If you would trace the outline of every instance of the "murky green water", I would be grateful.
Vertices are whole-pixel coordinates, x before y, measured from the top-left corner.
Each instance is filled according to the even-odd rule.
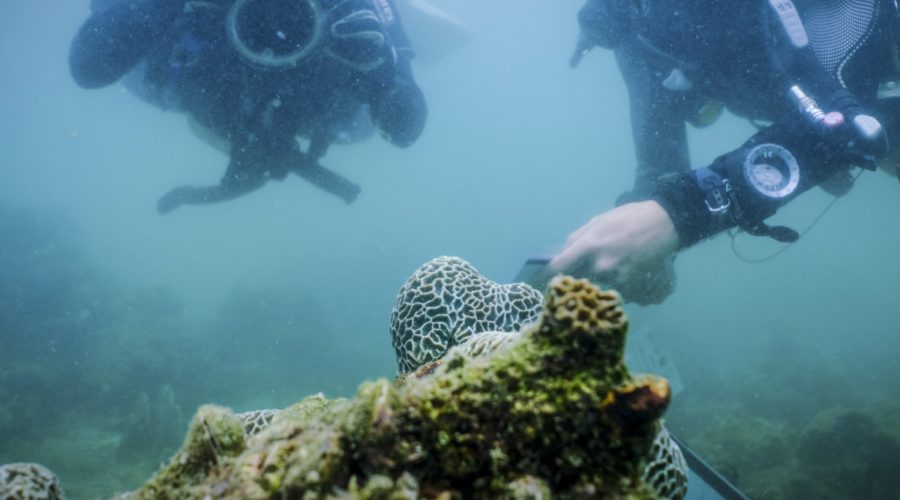
[[[140,485],[179,445],[188,420],[199,403],[214,402],[241,410],[285,406],[309,394],[350,395],[361,380],[393,375],[395,369],[387,326],[396,290],[418,265],[437,255],[460,255],[498,282],[510,279],[526,256],[560,246],[568,233],[613,202],[631,184],[634,167],[625,90],[611,54],[595,50],[576,71],[566,66],[576,35],[575,13],[581,2],[435,2],[457,15],[474,35],[468,45],[436,64],[414,67],[431,109],[426,132],[410,150],[399,150],[378,139],[332,150],[322,162],[364,186],[360,198],[349,207],[293,177],[230,203],[156,215],[155,200],[174,185],[217,182],[228,159],[192,135],[182,115],[155,110],[117,86],[91,92],[76,87],[67,72],[67,47],[88,12],[87,1],[12,0],[0,20],[0,280],[0,462],[40,461],[58,474],[71,498],[102,498]],[[670,353],[685,383],[667,417],[671,429],[754,498],[883,498],[899,488],[893,469],[900,460],[900,335],[899,185],[880,173],[864,173],[854,190],[793,248],[764,264],[744,264],[733,255],[727,235],[687,251],[676,262],[679,281],[675,294],[662,306],[628,308],[637,335],[650,335]],[[691,133],[696,166],[741,143],[752,130],[747,123],[727,116],[711,128]],[[807,226],[831,199],[813,191],[777,216],[798,229]],[[764,256],[781,248],[778,244],[741,236],[735,245],[747,256]]]

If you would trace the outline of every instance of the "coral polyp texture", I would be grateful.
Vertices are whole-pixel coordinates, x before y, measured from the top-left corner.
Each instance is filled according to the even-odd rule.
[[[599,290],[588,282],[560,276],[550,283],[539,319],[520,334],[477,356],[455,348],[428,374],[407,378],[401,384],[386,380],[364,383],[352,399],[329,400],[318,394],[278,413],[260,433],[247,437],[242,420],[226,409],[205,405],[196,414],[180,453],[141,489],[129,495],[135,498],[260,498],[282,497],[431,498],[530,498],[550,494],[560,497],[652,498],[656,496],[641,479],[642,466],[658,434],[660,418],[670,399],[666,380],[653,377],[632,377],[622,362],[627,323],[617,294]]]
[[[483,277],[471,264],[457,257],[438,257],[421,266],[405,283],[398,294],[391,316],[391,334],[400,373],[408,373],[425,364],[443,357],[451,347],[463,343],[475,334],[490,331],[515,332],[538,317],[543,298],[541,293],[528,285],[521,283],[502,285]]]
[[[59,500],[65,497],[57,476],[45,467],[39,464],[31,463],[13,463],[0,466],[0,499],[7,500]]]
[[[247,435],[250,436],[257,434],[269,425],[277,414],[281,411],[277,409],[264,409],[262,410],[257,410],[240,413],[235,416],[241,421]]]

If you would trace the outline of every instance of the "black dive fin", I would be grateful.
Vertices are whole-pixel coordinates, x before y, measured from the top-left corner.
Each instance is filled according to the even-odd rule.
[[[322,166],[299,151],[293,152],[293,171],[299,176],[308,182],[321,189],[342,199],[345,203],[350,204],[355,200],[361,190],[359,186],[346,178]]]

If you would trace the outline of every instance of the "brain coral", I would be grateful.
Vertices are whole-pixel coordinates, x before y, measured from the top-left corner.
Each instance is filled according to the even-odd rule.
[[[251,436],[257,434],[270,424],[273,419],[280,411],[276,409],[264,409],[262,410],[255,410],[237,414],[237,418],[242,422],[245,431],[248,436]]]
[[[543,298],[540,292],[524,283],[500,285],[482,276],[471,264],[457,257],[439,257],[421,266],[404,284],[397,296],[391,317],[391,335],[400,374],[407,373],[426,363],[442,358],[452,346],[461,344],[475,334],[490,331],[515,332],[538,317]]]
[[[31,463],[13,463],[0,466],[0,499],[9,500],[56,500],[66,498],[56,475],[42,465]]]
[[[654,494],[641,479],[642,464],[658,435],[658,420],[669,402],[667,382],[654,377],[631,377],[621,360],[627,325],[617,294],[599,290],[586,281],[558,277],[550,284],[539,319],[513,339],[477,355],[451,351],[431,374],[407,379],[403,384],[382,380],[363,384],[353,400],[331,400],[315,395],[278,414],[265,429],[248,439],[243,422],[225,408],[202,407],[192,423],[184,446],[167,467],[132,496],[140,498],[269,498],[274,497],[437,498],[523,498],[549,494],[560,497],[653,498]]]

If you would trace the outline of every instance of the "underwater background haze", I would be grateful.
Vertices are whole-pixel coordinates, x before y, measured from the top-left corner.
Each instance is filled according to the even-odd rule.
[[[0,462],[40,462],[58,474],[70,498],[104,498],[139,486],[177,449],[197,405],[210,402],[236,409],[283,408],[308,395],[350,396],[362,380],[393,376],[396,368],[387,325],[396,292],[414,269],[438,255],[459,255],[496,282],[510,281],[526,257],[558,250],[570,232],[606,208],[633,182],[634,163],[626,91],[611,52],[595,48],[575,71],[567,65],[577,37],[576,13],[582,0],[433,0],[434,4],[458,17],[472,34],[469,43],[435,64],[413,66],[430,108],[424,135],[411,147],[401,151],[376,136],[361,144],[334,147],[321,162],[364,187],[358,199],[349,206],[293,176],[233,201],[157,215],[156,200],[175,185],[218,183],[228,158],[191,133],[184,115],[155,109],[117,85],[91,91],[76,87],[68,71],[68,46],[90,9],[88,0],[9,0],[0,25]],[[632,335],[646,335],[663,347],[685,385],[665,416],[670,429],[753,498],[896,498],[900,492],[900,268],[900,184],[880,172],[864,172],[854,187],[794,246],[770,261],[750,265],[735,257],[727,234],[690,249],[677,258],[677,290],[662,306],[627,305]],[[755,130],[745,120],[726,115],[710,128],[690,131],[693,165],[700,166],[743,142]],[[775,220],[798,229],[807,227],[832,199],[816,189],[781,211]],[[782,248],[771,240],[740,235],[734,245],[747,257],[764,257]]]

